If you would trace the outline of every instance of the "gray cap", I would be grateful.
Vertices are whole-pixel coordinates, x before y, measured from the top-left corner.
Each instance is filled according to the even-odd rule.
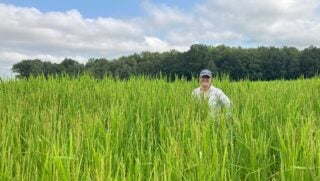
[[[211,79],[212,76],[212,72],[211,71],[207,69],[203,69],[200,73],[200,77],[205,76],[209,76]]]

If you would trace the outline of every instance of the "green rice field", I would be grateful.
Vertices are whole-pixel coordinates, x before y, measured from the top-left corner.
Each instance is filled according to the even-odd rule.
[[[190,81],[179,79],[174,82],[167,82],[164,78],[152,79],[144,77],[133,77],[128,80],[122,80],[107,78],[98,81],[88,76],[77,78],[32,78],[28,80],[9,80],[1,82],[0,91],[0,180],[120,180],[269,180],[320,180],[320,77],[287,81],[282,80],[266,82],[260,81],[252,82],[248,81],[232,82],[225,78],[213,81],[214,86],[222,89],[232,102],[232,117],[228,117],[222,112],[214,118],[208,114],[207,103],[196,101],[191,95],[192,90],[200,85],[196,80]]]

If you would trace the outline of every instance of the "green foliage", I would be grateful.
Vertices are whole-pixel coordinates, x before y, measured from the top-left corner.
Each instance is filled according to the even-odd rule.
[[[68,58],[64,59],[61,63],[61,64],[64,68],[65,72],[63,72],[70,76],[76,76],[81,75],[81,74],[84,70],[84,65],[81,64],[74,60],[70,59],[66,59]]]
[[[303,50],[301,53],[301,55],[299,61],[300,69],[304,76],[307,77],[311,77],[320,72],[320,49],[312,46],[308,48]]]
[[[312,46],[301,51],[293,47],[284,47],[280,48],[272,47],[263,47],[244,49],[240,47],[230,47],[222,45],[214,47],[199,44],[191,45],[190,50],[184,52],[172,51],[161,53],[142,52],[141,54],[136,54],[121,57],[112,61],[103,58],[95,59],[91,59],[84,65],[77,62],[71,59],[65,59],[59,64],[52,64],[48,62],[42,62],[39,60],[25,60],[13,66],[13,71],[19,73],[18,78],[28,78],[30,75],[37,76],[44,74],[45,76],[66,74],[73,77],[78,76],[86,72],[98,79],[101,79],[107,75],[127,80],[130,76],[143,75],[151,77],[155,77],[161,74],[169,80],[173,81],[176,77],[180,78],[183,77],[190,81],[194,75],[198,75],[200,70],[206,68],[212,70],[215,75],[221,75],[228,74],[232,80],[241,80],[247,78],[251,80],[295,79],[300,76],[311,77],[318,75],[320,68],[320,49]]]
[[[43,62],[43,70],[42,72],[44,75],[46,77],[58,75],[60,75],[66,72],[66,71],[65,67],[61,64],[59,64],[48,62]]]
[[[85,66],[85,70],[98,79],[102,79],[110,72],[111,72],[110,68],[110,64],[112,64],[106,59],[89,59]]]
[[[37,76],[42,74],[42,68],[43,64],[41,60],[37,59],[33,60],[24,60],[16,64],[14,64],[12,69],[14,73],[19,73],[18,78],[28,78],[31,76]]]
[[[0,180],[298,180],[320,180],[320,123],[320,94],[319,90],[320,78],[290,81],[250,82],[251,81],[230,82],[226,77],[212,82],[224,91],[232,100],[232,119],[227,119],[223,113],[214,118],[208,116],[208,105],[204,102],[199,102],[191,96],[192,90],[198,86],[198,82],[178,79],[172,84],[163,79],[150,79],[146,77],[132,77],[126,81],[107,77],[98,81],[86,75],[76,79],[70,77],[31,77],[27,80],[9,80],[0,83]]]

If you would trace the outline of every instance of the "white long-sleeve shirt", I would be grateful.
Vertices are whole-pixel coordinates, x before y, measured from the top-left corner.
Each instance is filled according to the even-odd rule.
[[[231,102],[229,98],[218,88],[215,87],[211,85],[207,92],[203,93],[201,91],[200,87],[197,88],[193,90],[192,94],[193,96],[199,98],[200,100],[202,96],[203,97],[206,99],[208,99],[208,103],[211,108],[215,109],[219,107],[224,106],[228,108],[229,110],[231,107]]]

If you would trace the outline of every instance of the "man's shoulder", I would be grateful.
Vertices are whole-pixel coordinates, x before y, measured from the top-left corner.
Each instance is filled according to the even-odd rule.
[[[192,93],[195,94],[199,94],[200,92],[200,87],[193,89]]]
[[[218,88],[211,85],[210,90],[210,92],[215,93],[222,93],[222,90]]]

